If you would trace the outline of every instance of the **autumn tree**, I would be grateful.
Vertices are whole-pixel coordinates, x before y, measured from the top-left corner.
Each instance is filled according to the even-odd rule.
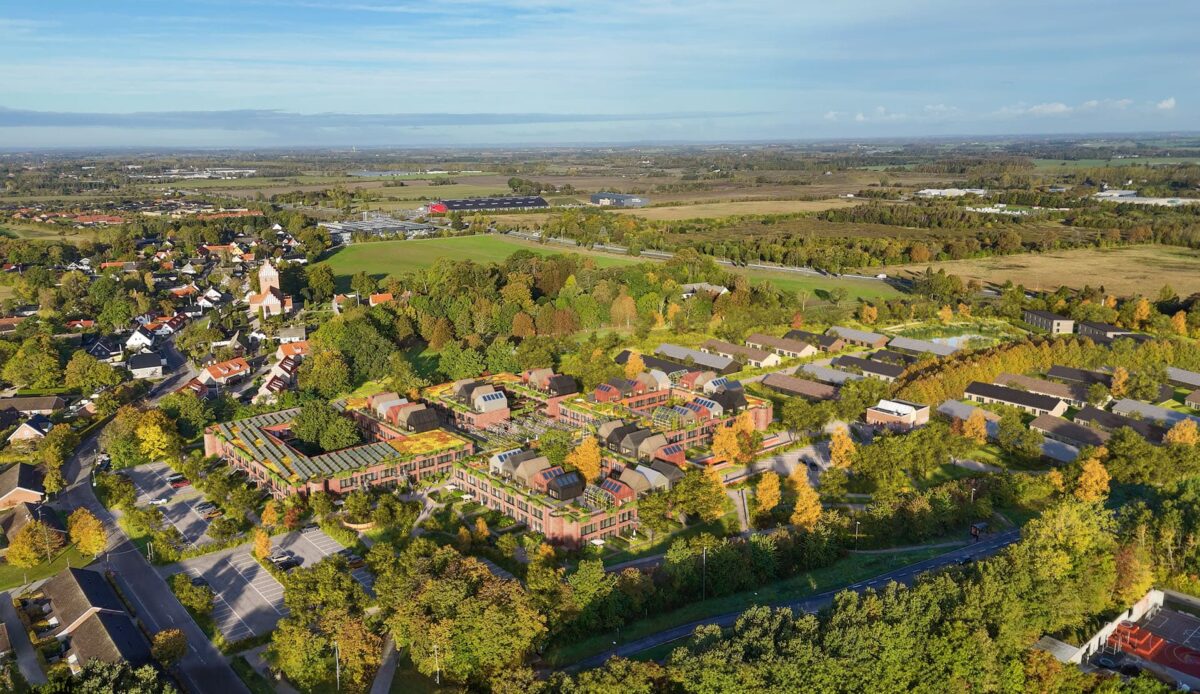
[[[982,409],[976,408],[963,423],[962,433],[963,437],[978,445],[986,443],[988,435],[987,424],[987,419]]]
[[[635,300],[627,294],[622,294],[613,301],[610,310],[610,318],[613,325],[618,327],[631,328],[637,320],[637,306]]]
[[[1200,443],[1200,432],[1194,419],[1182,419],[1168,430],[1163,439],[1166,444],[1179,445],[1194,446]]]
[[[709,467],[702,472],[688,469],[672,491],[676,508],[686,514],[699,517],[706,522],[719,518],[725,511],[726,496],[724,486],[719,473],[715,468]]]
[[[59,532],[40,520],[34,519],[26,523],[10,542],[6,558],[9,564],[24,568],[30,568],[49,561],[62,549],[64,542]]]
[[[136,432],[139,439],[142,453],[149,459],[157,461],[165,460],[177,456],[181,445],[178,432],[175,425],[163,411],[155,409],[144,412],[139,421]]]
[[[820,518],[822,510],[820,498],[809,482],[807,471],[801,466],[796,467],[802,473],[789,475],[789,482],[795,494],[795,503],[789,521],[793,526],[811,532],[816,526]]]
[[[953,320],[953,309],[948,305],[944,305],[938,310],[937,315],[942,324],[947,325]]]
[[[862,303],[859,308],[858,313],[858,318],[861,323],[868,325],[872,325],[878,320],[878,308],[873,305],[866,303]]]
[[[766,471],[762,476],[755,489],[755,496],[758,507],[763,513],[769,513],[778,505],[781,495],[781,487],[779,475],[772,471]]]
[[[711,446],[713,454],[718,460],[736,463],[742,455],[741,443],[736,429],[731,426],[719,426],[713,434]]]
[[[1188,315],[1186,311],[1180,310],[1171,317],[1171,325],[1174,332],[1180,335],[1188,336],[1188,325],[1187,321]]]
[[[640,354],[636,352],[631,352],[624,366],[624,374],[626,378],[632,380],[639,374],[645,371],[645,364]]]
[[[152,654],[154,658],[166,667],[170,668],[186,654],[187,648],[187,639],[183,631],[177,628],[162,630],[154,635],[152,645]]]
[[[588,481],[595,481],[601,477],[601,451],[597,438],[588,435],[584,441],[567,455],[565,461],[567,465],[580,471]]]
[[[271,552],[271,543],[269,534],[263,528],[257,528],[254,534],[254,553],[257,559],[263,560],[270,556]]]
[[[836,468],[843,469],[849,468],[853,461],[856,451],[856,447],[848,432],[845,428],[836,429],[831,437],[830,446],[831,465]]]
[[[86,508],[80,507],[71,514],[68,520],[68,533],[70,539],[82,553],[95,557],[102,553],[107,545],[107,535],[102,522]]]
[[[1140,327],[1146,323],[1150,318],[1152,309],[1149,300],[1144,297],[1140,297],[1135,303],[1132,314],[1133,327]]]
[[[1130,376],[1127,370],[1123,367],[1118,366],[1114,369],[1111,380],[1110,393],[1114,398],[1121,398],[1126,396],[1128,392]]]
[[[1097,455],[1091,455],[1081,464],[1081,471],[1076,483],[1074,494],[1080,501],[1091,502],[1102,500],[1108,494],[1110,476]]]
[[[274,499],[269,499],[265,505],[260,517],[262,524],[265,528],[272,528],[280,524],[281,518],[280,504],[278,500]]]

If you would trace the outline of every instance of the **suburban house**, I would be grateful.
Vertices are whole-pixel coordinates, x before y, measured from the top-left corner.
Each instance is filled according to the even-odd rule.
[[[714,298],[729,292],[727,287],[704,282],[681,285],[681,298],[685,300],[697,294],[704,293]]]
[[[853,369],[867,376],[890,382],[894,381],[903,374],[905,367],[871,359],[864,359],[859,357],[844,355],[833,359],[832,364],[837,367]]]
[[[1195,390],[1200,389],[1200,373],[1186,370],[1175,367],[1166,367],[1166,371],[1169,384],[1174,387],[1185,388],[1189,390]]]
[[[1073,420],[1091,427],[1111,433],[1121,428],[1128,427],[1151,443],[1160,444],[1166,433],[1166,429],[1147,421],[1136,419],[1091,406],[1089,406],[1074,415]]]
[[[41,503],[44,499],[45,493],[38,470],[33,466],[22,463],[15,463],[0,474],[0,510],[12,508],[21,503]]]
[[[789,396],[800,397],[810,401],[831,400],[837,398],[839,387],[778,373],[770,373],[761,382],[763,386]]]
[[[819,349],[826,352],[835,352],[844,349],[846,344],[844,340],[834,335],[825,335],[796,329],[790,331],[785,334],[785,339],[800,341],[816,346]]]
[[[1107,388],[1111,386],[1112,379],[1111,374],[1057,365],[1053,365],[1046,373],[1046,377],[1068,382],[1080,383],[1087,386],[1097,383],[1101,384]]]
[[[1034,419],[1029,425],[1029,429],[1041,432],[1045,437],[1054,440],[1079,448],[1090,446],[1102,446],[1107,442],[1111,435],[1106,431],[1075,423],[1054,415],[1046,414]]]
[[[1107,342],[1120,337],[1132,337],[1140,334],[1135,331],[1109,324],[1094,322],[1080,322],[1077,329],[1080,336],[1088,337],[1098,342]]]
[[[755,368],[771,367],[780,365],[781,360],[778,353],[747,346],[742,346],[715,339],[708,339],[699,347],[702,351],[741,361]]]
[[[1023,315],[1023,321],[1053,335],[1070,334],[1074,332],[1074,321],[1066,317],[1051,312],[1039,310],[1024,310]]]
[[[1064,414],[1068,408],[1068,403],[1058,398],[1019,390],[1005,386],[986,383],[976,381],[971,383],[965,390],[964,394],[967,399],[984,404],[998,404],[1010,406],[1035,415],[1051,414],[1057,416]]]
[[[930,354],[940,357],[950,356],[956,352],[958,348],[948,345],[906,337],[899,336],[891,339],[887,344],[890,349],[919,356]]]
[[[1002,373],[994,379],[994,384],[1006,386],[1038,394],[1054,397],[1067,402],[1073,407],[1082,408],[1088,404],[1088,396],[1087,387],[1078,382],[1072,383],[1063,383],[1011,373]]]
[[[7,440],[10,443],[22,441],[35,441],[40,440],[46,436],[54,425],[48,417],[42,414],[35,413],[19,424]]]
[[[94,340],[86,349],[87,354],[102,362],[110,364],[118,364],[124,360],[124,352],[120,345],[113,342],[111,338],[105,336],[101,336]]]
[[[1113,403],[1112,412],[1122,415],[1142,420],[1155,422],[1164,427],[1169,428],[1185,420],[1189,420],[1200,426],[1200,417],[1169,408],[1159,406],[1128,398],[1122,398]]]
[[[839,386],[843,385],[847,382],[863,378],[863,376],[845,371],[822,366],[815,364],[806,364],[801,369],[802,372],[815,378],[820,381]]]
[[[304,341],[281,343],[277,349],[274,356],[276,361],[280,361],[287,357],[293,357],[299,359],[306,357],[309,353],[309,345],[307,340]]]
[[[887,345],[890,339],[887,336],[877,333],[839,326],[832,326],[826,332],[830,335],[834,335],[844,340],[847,344],[867,348],[881,348]]]
[[[226,386],[236,382],[248,376],[251,372],[250,366],[246,359],[242,357],[237,358],[208,366],[201,372],[199,377],[204,383]]]
[[[66,400],[59,396],[16,396],[18,397],[0,398],[0,410],[11,410],[26,415],[37,414],[50,415],[66,406]]]
[[[1200,389],[1197,389],[1186,396],[1184,403],[1194,409],[1200,409]]]
[[[731,358],[693,349],[686,348],[671,344],[663,343],[655,350],[657,354],[685,365],[688,370],[695,370],[696,368],[712,370],[720,374],[728,374],[733,373],[741,369],[741,364]],[[687,368],[688,364],[695,365]]]
[[[865,415],[865,422],[871,426],[890,429],[901,432],[906,432],[929,423],[930,406],[895,399],[889,400],[885,399],[873,406],[867,408]]]
[[[139,325],[130,335],[125,342],[125,349],[132,352],[150,348],[155,344],[156,336],[143,325]]]
[[[64,536],[67,532],[57,513],[47,505],[23,502],[16,505],[10,513],[0,519],[4,534],[11,544],[17,533],[32,520],[37,520],[47,525],[51,531]]]
[[[53,577],[41,587],[47,601],[43,608],[55,631],[55,636],[67,646],[65,661],[75,673],[89,660],[96,659],[112,663],[127,662],[135,668],[151,662],[150,647],[126,610],[121,600],[102,574],[82,569],[68,568]]]
[[[136,379],[148,379],[161,378],[163,374],[164,359],[155,351],[137,353],[129,358],[126,365],[132,375]]]
[[[280,345],[296,343],[301,342],[306,340],[306,328],[302,325],[300,326],[290,326],[281,329],[278,334],[278,341]]]
[[[937,406],[937,412],[953,423],[960,424],[966,421],[976,412],[981,412],[985,421],[988,437],[995,438],[999,431],[1000,415],[967,402],[958,400],[949,399]]]
[[[807,342],[785,338],[771,336],[760,333],[756,333],[749,336],[745,341],[747,346],[755,349],[772,351],[784,358],[806,358],[817,354],[820,350]]]

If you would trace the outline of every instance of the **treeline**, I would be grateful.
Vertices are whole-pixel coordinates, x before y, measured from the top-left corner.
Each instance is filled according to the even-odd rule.
[[[870,203],[847,208],[837,208],[817,212],[816,217],[824,221],[839,223],[866,223],[929,229],[973,229],[1007,224],[1020,225],[1024,220],[1023,216],[975,213],[958,206],[949,204],[925,204],[891,205]]]
[[[507,184],[512,192],[521,195],[539,195],[545,193],[555,193],[567,195],[571,195],[577,192],[575,188],[571,184],[567,184],[560,186],[549,183],[543,182],[517,177],[512,177],[508,179]]]

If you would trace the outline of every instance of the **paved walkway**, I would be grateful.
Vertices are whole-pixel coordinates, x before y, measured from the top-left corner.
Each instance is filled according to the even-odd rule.
[[[380,667],[377,672],[371,688],[371,694],[386,694],[390,691],[397,665],[397,652],[393,640],[389,637],[385,642],[383,653],[383,659]]]
[[[23,677],[31,684],[39,685],[48,682],[39,665],[35,650],[29,640],[27,632],[16,611],[10,593],[4,591],[0,596],[0,616],[3,620],[11,644],[16,653],[19,668]]]

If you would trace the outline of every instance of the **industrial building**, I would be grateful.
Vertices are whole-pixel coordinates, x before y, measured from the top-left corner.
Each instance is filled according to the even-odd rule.
[[[549,203],[540,196],[498,196],[494,197],[441,200],[430,204],[429,209],[430,214],[442,214],[450,212],[492,211],[521,210],[543,208],[549,207]]]
[[[601,192],[590,195],[590,200],[593,205],[629,208],[638,208],[646,206],[650,202],[647,198],[636,195],[607,192]]]

